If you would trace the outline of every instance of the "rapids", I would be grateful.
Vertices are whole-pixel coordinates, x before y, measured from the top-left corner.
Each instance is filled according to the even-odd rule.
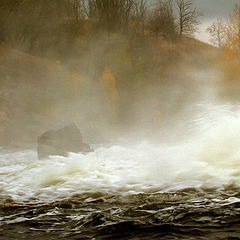
[[[85,154],[69,153],[68,157],[53,156],[44,160],[38,160],[35,151],[31,150],[14,151],[0,150],[0,198],[10,198],[16,202],[33,201],[50,201],[69,198],[79,194],[89,195],[100,194],[127,196],[142,193],[167,193],[192,188],[200,191],[205,189],[222,190],[232,187],[236,188],[240,186],[240,114],[238,110],[233,111],[230,106],[212,107],[193,122],[194,128],[192,136],[176,144],[153,144],[149,142],[96,147],[94,152]]]
[[[202,239],[239,239],[240,195],[239,191],[240,183],[240,112],[238,108],[230,105],[206,105],[191,106],[197,114],[183,126],[161,131],[163,137],[159,143],[150,141],[130,143],[130,141],[93,147],[95,151],[86,154],[76,153],[69,153],[68,157],[52,156],[43,160],[38,160],[36,150],[0,150],[0,239],[42,239],[46,237],[50,239]],[[170,138],[167,132],[176,136],[171,136],[171,141],[166,141]]]

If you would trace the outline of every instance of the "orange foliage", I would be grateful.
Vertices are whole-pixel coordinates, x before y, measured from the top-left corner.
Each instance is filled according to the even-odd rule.
[[[116,80],[110,69],[107,67],[105,67],[104,71],[100,80],[100,82],[103,87],[107,93],[107,94],[113,105],[115,110],[116,110],[117,101],[118,97],[118,92],[116,86]]]
[[[221,68],[223,79],[224,84],[229,84],[240,85],[240,6],[236,4],[234,9],[233,11],[225,22],[221,22],[222,26],[221,26],[224,30],[224,32],[221,36],[223,45],[222,43],[222,51],[219,60]]]
[[[44,111],[43,113],[44,117],[49,118],[47,119],[55,120],[59,117],[60,113],[60,110],[57,108],[49,104],[48,104],[44,106]]]
[[[240,60],[235,51],[231,49],[226,49],[222,51],[222,53],[220,61],[221,69],[223,78],[223,82],[227,83],[236,84],[240,84]]]
[[[9,113],[8,109],[9,107],[9,103],[7,99],[8,95],[6,92],[0,91],[0,124],[1,124],[5,123],[9,121]]]
[[[233,49],[238,52],[239,55],[240,51],[240,6],[236,4],[232,14],[231,13],[229,17],[226,26],[226,34],[227,39],[226,46],[231,49]]]
[[[117,100],[118,93],[116,87],[116,81],[114,76],[108,67],[105,67],[102,77],[100,83],[101,81],[102,86],[105,88],[110,99],[114,102]]]

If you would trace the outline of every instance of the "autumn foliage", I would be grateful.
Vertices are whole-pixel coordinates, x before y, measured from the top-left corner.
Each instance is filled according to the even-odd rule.
[[[208,32],[209,32],[212,38],[211,39],[214,44],[220,48],[221,52],[218,62],[221,67],[222,79],[224,84],[229,84],[237,86],[240,86],[240,6],[236,4],[234,9],[232,13],[228,16],[227,20],[219,19],[208,28]]]
[[[116,103],[118,94],[117,91],[116,85],[116,81],[114,76],[108,67],[105,67],[105,68],[100,81],[104,89],[105,89],[108,96],[112,102]]]
[[[173,84],[181,79],[190,79],[184,68],[184,63],[194,64],[191,57],[195,53],[200,59],[202,46],[198,41],[190,38],[198,24],[198,13],[191,0],[155,0],[151,1],[145,0],[60,0],[27,0],[2,0],[0,7],[0,74],[1,92],[9,94],[7,96],[0,94],[0,129],[3,122],[9,124],[8,128],[4,130],[10,141],[13,136],[21,136],[30,135],[35,139],[38,134],[52,126],[66,122],[75,121],[83,125],[98,126],[99,122],[109,125],[121,125],[133,127],[138,116],[136,109],[142,108],[140,100],[148,93],[149,89],[156,89],[156,95],[160,98],[165,94],[162,88],[169,84]],[[149,113],[149,119],[153,120],[160,107],[156,106],[153,113]],[[184,22],[180,21],[186,16],[191,16]],[[15,135],[16,130],[21,133]],[[157,98],[156,102],[162,101]]]

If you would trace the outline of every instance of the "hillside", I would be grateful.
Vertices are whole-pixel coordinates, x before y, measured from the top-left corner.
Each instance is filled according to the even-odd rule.
[[[37,109],[41,109],[45,99],[44,93],[48,92],[48,97],[55,95],[53,91],[55,90],[50,88],[54,83],[53,74],[49,66],[55,66],[53,62],[30,55],[8,47],[2,44],[0,47],[0,65],[1,103],[0,107],[1,131],[1,137],[0,142],[6,144],[21,145],[21,141],[25,140],[25,134],[27,138],[32,135],[36,136],[37,132],[34,131],[34,126],[41,120],[34,119],[34,115],[38,113]]]
[[[88,75],[79,67],[77,72],[70,69],[76,69],[77,59],[64,65],[60,61],[41,58],[10,48],[2,44],[0,48],[0,68],[1,100],[0,104],[1,134],[0,143],[13,146],[30,145],[34,144],[38,135],[46,129],[59,127],[70,121],[75,121],[86,129],[93,128],[97,132],[106,125],[114,127],[121,125],[134,125],[138,119],[136,111],[141,105],[142,97],[148,94],[149,89],[154,86],[156,92],[151,97],[159,100],[163,99],[162,89],[176,86],[183,81],[191,81],[187,68],[205,68],[211,62],[218,52],[215,48],[191,38],[186,38],[180,46],[152,40],[147,40],[151,47],[144,51],[141,57],[137,57],[136,63],[130,63],[130,57],[121,45],[116,49],[116,44],[112,45],[115,50],[106,47],[101,53],[93,51],[88,54],[96,54],[96,57],[104,61],[89,67],[95,71],[94,77],[91,71]],[[149,118],[153,118],[159,109],[155,109],[150,114]],[[103,55],[107,48],[109,56],[107,60]],[[107,67],[110,75],[104,75]],[[74,68],[70,66],[74,63]],[[81,56],[79,60],[83,61]]]

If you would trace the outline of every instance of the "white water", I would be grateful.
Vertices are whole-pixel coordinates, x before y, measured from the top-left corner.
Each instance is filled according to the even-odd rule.
[[[78,154],[70,153],[68,157],[55,156],[45,160],[38,160],[35,151],[0,152],[0,196],[12,197],[15,201],[36,200],[49,200],[66,198],[76,194],[104,193],[111,194],[121,194],[125,195],[146,192],[171,192],[191,187],[198,189],[210,188],[223,189],[232,186],[240,187],[240,110],[233,111],[227,107],[210,107],[195,123],[196,127],[195,133],[185,143],[178,143],[174,146],[154,145],[146,142],[133,145],[125,146],[98,147],[94,152],[86,154]]]

